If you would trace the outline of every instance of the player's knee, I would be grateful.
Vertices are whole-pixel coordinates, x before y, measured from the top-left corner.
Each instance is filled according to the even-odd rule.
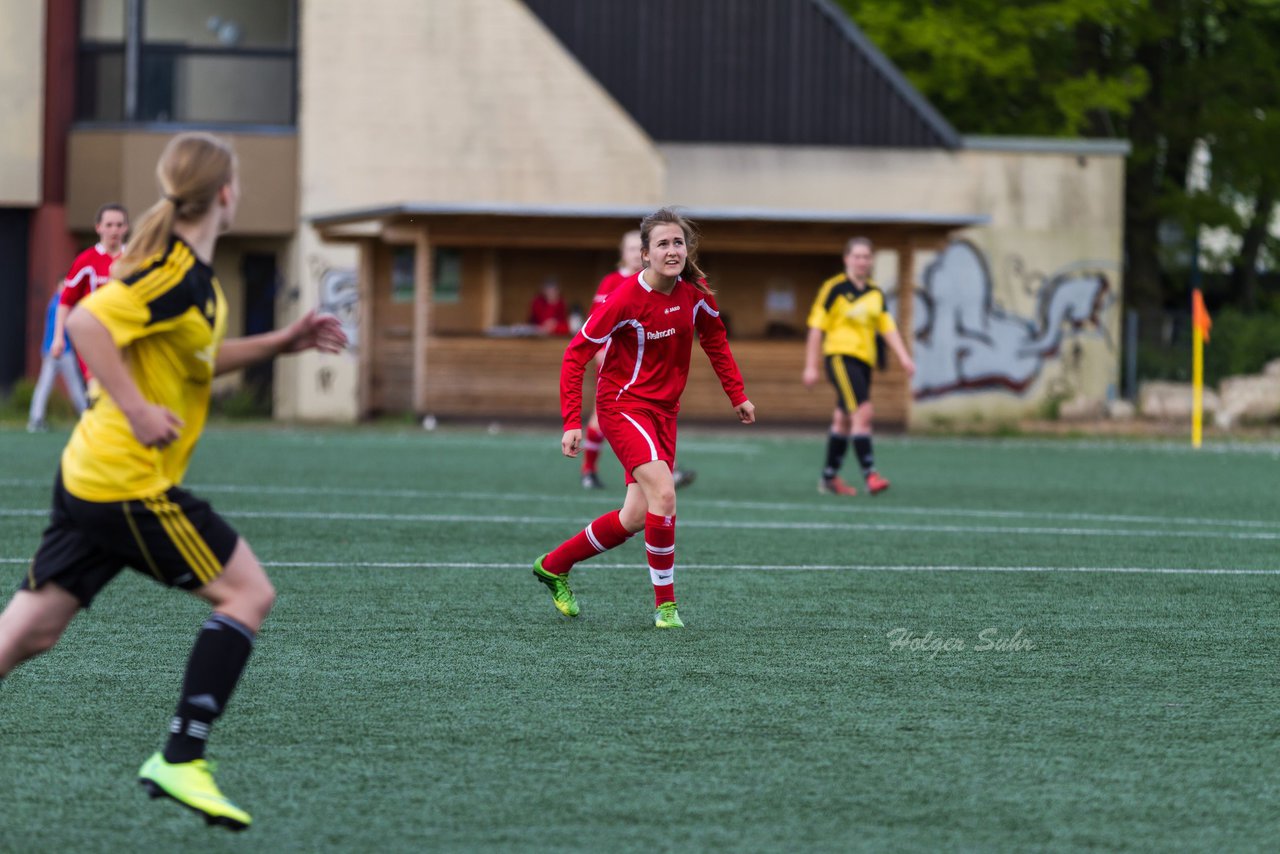
[[[26,660],[47,652],[54,648],[62,635],[61,631],[55,628],[42,627],[31,630],[19,643],[19,649],[21,656],[21,660]]]
[[[270,580],[263,576],[261,580],[250,593],[250,605],[261,615],[261,621],[265,619],[272,609],[276,600],[276,591]]]
[[[661,487],[650,499],[648,512],[655,515],[670,516],[675,514],[676,500],[674,485]]]
[[[643,529],[645,524],[645,512],[644,508],[635,509],[624,507],[619,513],[619,520],[625,530],[632,534],[636,533]]]

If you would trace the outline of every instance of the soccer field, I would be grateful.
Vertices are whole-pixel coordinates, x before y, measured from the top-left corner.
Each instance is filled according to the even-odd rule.
[[[187,481],[247,536],[281,594],[238,691],[210,741],[222,789],[254,815],[254,827],[239,836],[211,828],[173,803],[148,801],[133,774],[161,742],[191,643],[207,607],[127,572],[74,622],[57,650],[16,670],[0,687],[0,851],[867,850],[1266,850],[1280,837],[1280,698],[1274,642],[1280,628],[1280,450],[1273,446],[1207,449],[1128,442],[878,439],[877,460],[894,487],[879,498],[836,499],[815,494],[823,437],[768,436],[747,428],[684,435],[680,457],[700,478],[679,496],[676,587],[686,631],[656,632],[641,537],[573,572],[583,616],[566,621],[528,571],[532,560],[620,501],[621,470],[605,455],[606,494],[584,494],[552,431],[489,435],[482,431],[303,430],[215,427],[204,438]],[[38,542],[62,436],[0,431],[0,572],[15,586]]]

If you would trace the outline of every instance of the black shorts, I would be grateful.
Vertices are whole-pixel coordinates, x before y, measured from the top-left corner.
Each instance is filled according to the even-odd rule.
[[[35,590],[51,582],[72,593],[86,609],[95,597],[126,565],[166,585],[195,590],[218,577],[229,560],[240,536],[204,501],[176,486],[154,497],[118,502],[89,502],[73,496],[64,487],[60,470],[55,479],[50,520],[35,556],[19,589]]]
[[[836,407],[844,412],[851,413],[861,404],[870,401],[872,368],[868,363],[856,357],[845,355],[829,355],[824,358],[828,377],[836,389]]]

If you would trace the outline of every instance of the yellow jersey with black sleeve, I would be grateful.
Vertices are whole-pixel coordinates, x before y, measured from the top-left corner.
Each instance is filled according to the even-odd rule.
[[[101,387],[76,427],[61,459],[61,473],[66,490],[79,499],[96,502],[124,501],[157,495],[181,482],[206,421],[217,352],[226,331],[227,304],[211,267],[199,260],[186,242],[173,236],[167,249],[122,280],[112,280],[77,305],[79,310],[89,311],[109,331],[144,399],[167,408],[184,421],[177,440],[163,449],[145,447],[136,439],[124,414]]]
[[[896,331],[896,324],[887,309],[883,292],[870,280],[865,288],[859,288],[843,273],[824,281],[809,314],[808,327],[824,331],[823,355],[843,355],[852,356],[874,366],[877,360],[876,335]]]

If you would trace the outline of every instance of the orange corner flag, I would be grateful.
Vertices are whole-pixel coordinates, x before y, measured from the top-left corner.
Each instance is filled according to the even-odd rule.
[[[1193,292],[1193,318],[1193,327],[1199,331],[1206,342],[1210,340],[1210,330],[1212,326],[1212,321],[1203,301],[1202,292],[1196,288]]]

